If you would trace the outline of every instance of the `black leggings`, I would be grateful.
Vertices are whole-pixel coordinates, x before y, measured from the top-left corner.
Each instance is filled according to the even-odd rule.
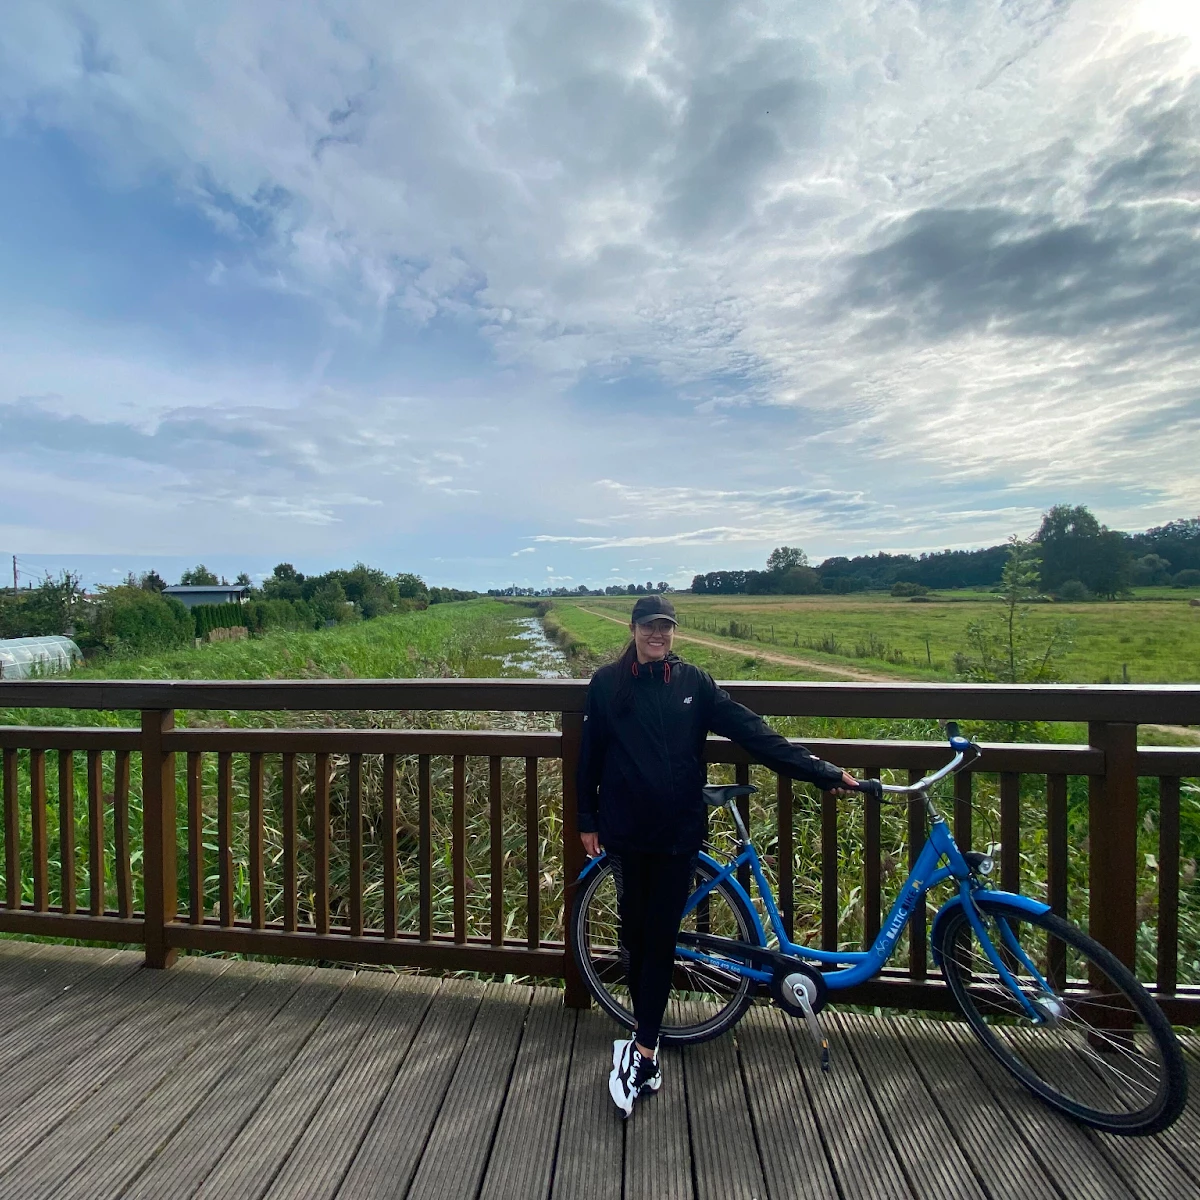
[[[620,950],[636,1018],[636,1039],[641,1046],[655,1048],[670,991],[676,941],[683,911],[691,886],[696,855],[625,853],[610,853],[617,890],[621,930]]]

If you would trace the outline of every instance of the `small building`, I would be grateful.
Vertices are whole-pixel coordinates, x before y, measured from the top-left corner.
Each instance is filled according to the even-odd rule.
[[[77,645],[66,636],[29,637],[0,640],[0,678],[7,680],[20,679],[70,671],[75,662],[81,659],[82,655]]]
[[[176,585],[166,587],[162,594],[174,597],[179,600],[189,609],[204,605],[241,604],[249,597],[250,588],[243,585]]]

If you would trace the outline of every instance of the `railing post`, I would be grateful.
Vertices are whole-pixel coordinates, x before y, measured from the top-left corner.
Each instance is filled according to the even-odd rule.
[[[585,856],[577,828],[576,813],[577,798],[576,775],[580,756],[583,730],[583,717],[582,713],[564,712],[562,718],[562,821],[563,839],[565,959],[564,972],[566,1006],[581,1009],[590,1007],[590,995],[576,965],[572,947],[572,920],[576,880],[584,864]]]
[[[163,968],[173,965],[178,951],[166,944],[165,927],[177,919],[176,808],[174,754],[163,750],[163,735],[174,728],[174,712],[170,710],[143,710],[141,714],[142,789],[143,795],[143,867],[145,922],[145,960],[148,967]]]
[[[1104,775],[1089,777],[1089,933],[1132,969],[1135,962],[1137,925],[1137,829],[1138,785],[1136,765],[1137,724],[1093,721],[1088,725],[1090,746],[1104,751]]]

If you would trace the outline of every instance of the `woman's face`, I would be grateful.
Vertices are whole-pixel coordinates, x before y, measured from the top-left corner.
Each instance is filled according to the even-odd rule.
[[[639,624],[631,624],[630,628],[633,634],[638,661],[644,663],[664,659],[671,650],[675,627],[672,622],[664,618],[661,618]]]

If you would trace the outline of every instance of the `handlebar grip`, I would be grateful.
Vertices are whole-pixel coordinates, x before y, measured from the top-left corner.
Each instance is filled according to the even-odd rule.
[[[966,754],[972,747],[970,740],[962,736],[957,721],[945,721],[945,731],[952,749],[957,753]]]
[[[883,786],[880,779],[864,779],[856,781],[857,785],[855,790],[857,790],[877,801],[882,801],[883,795]]]

